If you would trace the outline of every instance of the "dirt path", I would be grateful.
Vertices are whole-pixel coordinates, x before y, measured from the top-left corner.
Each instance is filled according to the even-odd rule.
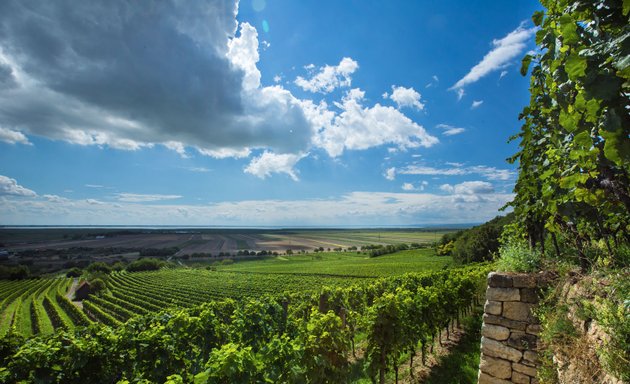
[[[80,309],[83,309],[83,305],[82,301],[74,301],[72,300],[75,292],[78,287],[79,278],[75,278],[74,277],[73,282],[65,296],[72,303]]]

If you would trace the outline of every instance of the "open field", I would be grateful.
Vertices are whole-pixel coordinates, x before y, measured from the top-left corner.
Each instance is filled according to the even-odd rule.
[[[313,230],[305,229],[282,230],[214,229],[205,229],[149,230],[131,229],[123,230],[94,228],[90,229],[80,228],[41,228],[33,229],[22,228],[18,229],[0,229],[0,245],[10,251],[45,249],[62,249],[82,247],[87,248],[179,248],[178,255],[198,253],[231,253],[240,250],[283,252],[288,249],[309,251],[320,247],[327,249],[358,247],[370,244],[431,243],[439,239],[442,234],[454,231],[447,229],[426,230],[418,229]]]

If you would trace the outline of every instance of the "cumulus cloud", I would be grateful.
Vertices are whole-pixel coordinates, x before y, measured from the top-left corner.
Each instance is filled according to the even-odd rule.
[[[21,132],[8,129],[0,127],[0,141],[2,141],[10,144],[14,144],[18,143],[20,144],[31,145],[31,144],[27,137]]]
[[[15,196],[32,197],[37,195],[35,192],[18,184],[16,180],[0,174],[0,196],[5,195],[11,196]]]
[[[425,181],[421,181],[416,187],[413,183],[404,183],[401,187],[403,190],[408,191],[424,191],[425,187],[429,184]]]
[[[116,194],[116,200],[124,202],[151,202],[165,200],[169,200],[178,199],[183,196],[177,195],[151,194],[122,193],[121,193]]]
[[[392,144],[403,150],[409,148],[430,147],[440,142],[437,138],[428,134],[424,128],[413,121],[395,108],[387,106],[383,106],[378,103],[371,107],[367,107],[363,105],[364,92],[358,89],[348,91],[342,101],[334,104],[342,111],[337,115],[329,116],[330,120],[324,123],[324,127],[319,132],[315,140],[316,144],[326,150],[330,156],[335,157],[341,155],[344,150],[360,150],[385,144]]]
[[[503,181],[512,179],[515,175],[513,171],[505,169],[499,169],[495,167],[491,167],[482,165],[470,166],[465,166],[459,163],[449,163],[450,167],[444,168],[437,168],[428,166],[416,165],[411,165],[398,169],[397,173],[401,174],[418,175],[447,176],[459,176],[477,174],[482,176],[489,180],[503,180]]]
[[[384,176],[387,180],[393,181],[395,179],[396,173],[396,168],[394,167],[390,167],[392,168],[389,168],[385,171]]]
[[[446,124],[439,124],[435,127],[445,130],[441,133],[446,136],[451,136],[459,134],[465,132],[465,128],[457,127]]]
[[[313,72],[312,76],[308,79],[298,75],[294,83],[304,90],[311,92],[330,93],[335,89],[341,87],[349,87],[352,81],[351,76],[359,67],[358,63],[351,58],[344,57],[337,66],[325,65],[315,72],[314,70],[315,66],[312,64],[304,68]]]
[[[269,176],[273,173],[284,173],[290,176],[295,181],[299,180],[297,173],[294,169],[297,162],[306,156],[306,154],[278,154],[266,151],[259,156],[254,158],[245,168],[245,172],[263,179]]]
[[[528,42],[537,30],[536,28],[527,29],[521,24],[518,28],[511,32],[503,38],[493,40],[493,48],[484,57],[481,61],[477,64],[462,78],[455,83],[450,89],[457,90],[459,95],[460,90],[466,86],[475,82],[492,72],[504,68],[509,65],[510,61],[520,56],[527,47]],[[463,95],[461,92],[460,100]]]
[[[340,101],[329,104],[296,97],[278,83],[266,87],[261,81],[258,31],[247,22],[237,23],[237,1],[221,0],[180,2],[173,0],[156,3],[151,6],[119,0],[103,3],[35,0],[28,8],[18,1],[3,2],[0,23],[0,141],[28,144],[27,136],[40,136],[86,146],[106,146],[123,150],[139,150],[161,145],[187,158],[191,151],[216,158],[245,158],[261,151],[271,154],[292,155],[285,161],[271,161],[266,157],[253,159],[245,169],[262,176],[277,172],[269,168],[274,164],[295,179],[296,171],[286,172],[285,163],[295,163],[314,147],[323,148],[331,157],[338,157],[345,150],[361,150],[386,144],[402,149],[433,146],[438,140],[394,107],[365,104],[363,91],[350,89]],[[345,56],[338,65],[306,66],[309,76],[296,78],[295,84],[310,92],[327,93],[339,87],[350,87],[359,63]],[[421,109],[423,105],[415,89],[399,87],[391,97],[399,105]]]
[[[266,148],[284,151],[295,151],[307,148],[312,134],[312,126],[306,119],[299,103],[289,92],[278,88],[260,86],[260,73],[256,67],[258,59],[258,37],[255,28],[246,23],[238,24],[236,20],[237,4],[231,1],[159,2],[148,8],[144,4],[121,1],[78,4],[69,0],[51,3],[42,1],[25,8],[20,2],[7,2],[0,13],[1,78],[4,85],[9,72],[14,86],[0,86],[0,125],[6,129],[84,145],[103,145],[126,150],[136,150],[160,143],[182,154],[188,145],[207,155],[240,154],[248,148]],[[291,138],[285,138],[289,126],[293,131]]]
[[[456,185],[444,184],[440,186],[441,190],[449,193],[456,194],[472,195],[479,194],[489,194],[494,192],[494,188],[492,184],[488,182],[480,181],[468,181]]]
[[[419,93],[411,87],[407,88],[400,86],[392,86],[392,93],[388,97],[392,100],[397,104],[398,108],[407,107],[411,107],[420,110],[424,110],[424,104],[420,101],[421,97],[420,93]]]
[[[483,100],[475,100],[472,102],[471,109],[475,109],[482,105],[483,104]]]

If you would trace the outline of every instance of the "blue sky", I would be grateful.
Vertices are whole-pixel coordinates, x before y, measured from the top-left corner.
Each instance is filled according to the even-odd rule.
[[[517,173],[505,160],[517,150],[507,139],[519,129],[518,113],[528,102],[528,80],[519,74],[521,56],[535,48],[531,14],[541,6],[535,1],[243,1],[213,0],[147,5],[121,2],[3,2],[0,6],[0,224],[97,225],[199,225],[278,226],[397,225],[483,222],[493,217],[510,198]]]

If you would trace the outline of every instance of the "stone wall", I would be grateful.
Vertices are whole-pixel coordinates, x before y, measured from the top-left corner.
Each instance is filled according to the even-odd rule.
[[[538,303],[540,288],[546,285],[546,280],[542,275],[498,273],[489,273],[483,319],[481,346],[481,357],[478,384],[504,384],[508,383],[527,384],[537,384],[536,373],[538,361],[537,348],[537,336],[540,330],[540,325],[532,313],[532,309]]]

